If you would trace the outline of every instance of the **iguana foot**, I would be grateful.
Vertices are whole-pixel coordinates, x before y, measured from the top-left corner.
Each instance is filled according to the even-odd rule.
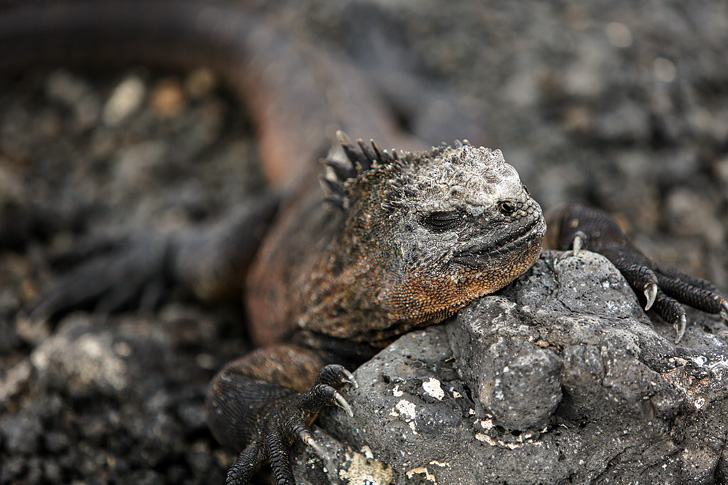
[[[277,208],[278,201],[276,195],[267,193],[250,198],[248,202],[217,221],[169,233],[142,232],[122,237],[91,237],[60,257],[72,268],[59,284],[49,291],[31,311],[31,319],[40,320],[56,317],[73,310],[90,306],[97,313],[105,314],[134,307],[148,310],[157,307],[167,288],[173,285],[181,285],[203,301],[237,300],[242,292],[244,277],[250,262]]]
[[[682,303],[711,314],[720,314],[724,320],[728,322],[728,302],[710,282],[683,273],[652,260],[631,244],[623,231],[611,217],[602,211],[571,204],[561,209],[550,218],[548,242],[552,247],[565,250],[572,249],[576,252],[583,248],[603,255],[609,259],[622,274],[638,295],[646,310],[652,309],[663,319],[674,326],[676,331],[675,344],[679,342],[685,334],[687,319]]]
[[[69,272],[52,290],[48,292],[30,312],[30,317],[38,321],[54,317],[79,308],[93,307],[95,312],[104,314],[116,311],[135,303],[144,308],[152,308],[157,305],[168,282],[166,268],[170,246],[170,239],[167,235],[150,234],[115,238],[111,237],[91,238],[72,250],[59,256],[58,260],[85,261]]]
[[[233,419],[212,419],[210,425],[219,440],[225,442],[225,436],[235,440],[241,430],[231,429],[232,426],[252,426],[246,446],[228,472],[226,484],[243,485],[249,483],[254,473],[266,463],[270,463],[277,485],[295,484],[290,461],[289,451],[294,442],[298,440],[309,446],[320,456],[326,456],[326,450],[315,441],[309,428],[323,408],[334,405],[340,407],[353,417],[351,407],[338,391],[346,384],[357,385],[353,375],[342,366],[333,364],[322,368],[312,386],[307,391],[299,392],[288,389],[281,397],[270,399],[272,395],[281,393],[281,387],[266,389],[266,385],[259,381],[253,386],[249,380],[231,374],[218,376],[213,386],[211,413]],[[247,416],[254,419],[237,420],[241,416]],[[253,411],[258,406],[259,412]]]

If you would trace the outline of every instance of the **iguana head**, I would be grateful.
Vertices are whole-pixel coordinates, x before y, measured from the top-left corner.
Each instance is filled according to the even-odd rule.
[[[347,212],[340,247],[346,247],[350,262],[359,266],[369,280],[376,281],[374,293],[378,305],[386,310],[393,321],[423,323],[441,320],[474,299],[502,288],[528,269],[538,257],[546,227],[540,206],[530,196],[514,168],[505,162],[500,151],[457,142],[452,146],[443,145],[421,153],[402,153],[382,151],[372,142],[371,148],[360,141],[355,146],[343,134],[339,139],[349,161],[328,161],[330,169],[324,180],[328,200]]]

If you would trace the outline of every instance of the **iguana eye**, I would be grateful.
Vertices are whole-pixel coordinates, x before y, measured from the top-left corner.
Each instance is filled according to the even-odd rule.
[[[420,224],[424,227],[433,232],[444,232],[461,226],[464,220],[464,214],[460,211],[454,210],[452,211],[439,211],[433,212],[425,216],[420,219]]]

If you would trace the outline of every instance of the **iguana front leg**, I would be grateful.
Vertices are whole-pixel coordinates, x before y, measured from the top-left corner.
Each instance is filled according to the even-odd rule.
[[[302,441],[320,454],[325,453],[314,440],[309,429],[322,409],[335,404],[351,414],[351,408],[338,391],[347,383],[356,385],[353,375],[340,365],[330,364],[331,356],[327,353],[293,345],[277,345],[256,350],[229,364],[219,372],[210,385],[207,402],[208,424],[213,434],[220,443],[230,449],[241,451],[237,460],[229,470],[226,483],[240,485],[248,484],[253,474],[270,462],[277,485],[295,484],[290,462],[289,451],[295,441]]]
[[[710,282],[683,273],[675,269],[661,264],[646,256],[631,243],[616,221],[603,211],[574,204],[562,207],[549,217],[546,241],[549,247],[564,250],[573,249],[576,253],[581,249],[587,249],[605,256],[617,267],[641,299],[646,310],[652,309],[663,319],[674,326],[676,330],[676,344],[680,341],[685,333],[687,320],[685,311],[681,304],[686,304],[707,313],[720,314],[723,319],[728,321],[728,302]]]
[[[175,233],[143,232],[120,238],[100,238],[92,234],[66,258],[81,263],[63,277],[61,282],[44,295],[31,311],[31,317],[37,319],[53,318],[82,307],[92,307],[97,313],[109,313],[138,305],[143,308],[155,307],[167,286],[178,285],[184,287],[202,301],[237,301],[242,293],[247,269],[277,209],[278,197],[270,192],[249,199],[243,206],[236,208],[216,222],[192,227]]]

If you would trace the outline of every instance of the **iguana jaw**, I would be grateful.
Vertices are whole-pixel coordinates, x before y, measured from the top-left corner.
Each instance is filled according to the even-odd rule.
[[[503,254],[507,254],[518,251],[523,248],[527,248],[536,244],[540,246],[547,228],[542,217],[531,221],[516,232],[508,233],[497,239],[477,243],[457,252],[453,257],[452,261],[474,269],[480,268],[486,265],[495,258],[502,257]]]

